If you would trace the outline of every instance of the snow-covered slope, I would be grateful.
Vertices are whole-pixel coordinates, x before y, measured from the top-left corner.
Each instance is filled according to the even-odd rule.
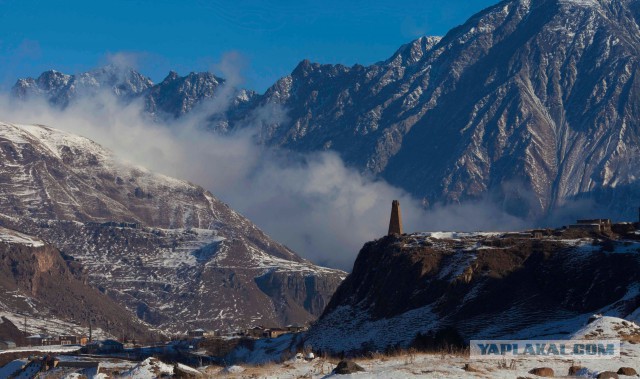
[[[405,378],[409,377],[440,378],[523,378],[540,377],[530,374],[531,369],[542,367],[552,368],[555,377],[570,377],[597,378],[599,373],[606,371],[618,372],[621,367],[629,367],[637,369],[640,356],[640,345],[636,342],[640,335],[640,328],[630,321],[614,317],[604,316],[588,324],[567,322],[565,326],[568,333],[560,338],[564,340],[621,339],[621,353],[619,358],[609,359],[556,359],[545,356],[499,360],[491,359],[470,359],[468,352],[461,351],[453,354],[445,349],[432,353],[421,353],[414,351],[392,350],[389,355],[381,353],[352,358],[364,371],[349,375],[329,375],[336,366],[337,358],[317,358],[311,361],[295,358],[282,360],[296,352],[295,344],[290,343],[290,336],[282,336],[278,339],[267,341],[259,341],[251,351],[244,347],[238,349],[230,358],[238,360],[232,370],[208,369],[206,374],[223,375],[234,378],[247,377],[276,378],[325,378],[329,377],[352,378]],[[575,374],[568,375],[571,367]]]
[[[188,326],[207,327],[249,326],[253,324],[283,324],[309,321],[318,315],[345,274],[339,271],[318,267],[303,259],[287,248],[272,240],[248,220],[231,209],[202,188],[187,182],[152,173],[142,168],[118,161],[111,152],[85,138],[43,126],[0,124],[0,222],[22,232],[38,236],[70,255],[84,267],[92,284],[127,307],[141,318],[157,326],[186,330]]]

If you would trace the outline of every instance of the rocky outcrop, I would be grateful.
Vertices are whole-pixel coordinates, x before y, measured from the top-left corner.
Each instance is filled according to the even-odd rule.
[[[637,373],[635,369],[631,367],[622,367],[618,369],[617,374],[627,376],[637,376]]]
[[[30,319],[36,318],[73,321],[88,330],[90,319],[94,328],[99,328],[112,335],[121,335],[125,330],[129,338],[148,340],[158,337],[150,330],[149,325],[142,322],[111,299],[88,285],[79,268],[78,263],[72,260],[66,260],[56,248],[29,235],[29,241],[39,241],[34,243],[12,237],[24,235],[15,231],[0,227],[0,298],[1,310],[22,314]],[[51,334],[61,330],[49,330]],[[4,337],[17,337],[10,334]]]
[[[535,368],[529,371],[529,373],[539,377],[552,377],[556,376],[552,368],[546,367],[542,367],[538,368]]]
[[[595,242],[593,237],[582,239],[564,239],[559,235],[534,239],[527,235],[427,233],[400,236],[389,236],[365,245],[358,256],[352,272],[338,289],[319,320],[309,332],[305,342],[320,350],[353,352],[416,345],[424,347],[442,342],[461,343],[469,339],[498,338],[529,338],[567,335],[585,322],[595,312],[624,317],[640,308],[640,294],[636,291],[640,278],[640,240],[610,240],[606,243]]]
[[[339,375],[356,374],[359,372],[364,372],[365,370],[361,366],[354,362],[346,360],[343,360],[338,363],[336,367],[333,371],[333,373]]]

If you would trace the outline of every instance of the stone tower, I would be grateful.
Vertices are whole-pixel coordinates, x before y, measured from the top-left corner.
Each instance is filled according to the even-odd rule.
[[[392,203],[392,207],[390,221],[389,226],[388,235],[397,234],[403,234],[402,222],[402,218],[399,201],[395,199]]]

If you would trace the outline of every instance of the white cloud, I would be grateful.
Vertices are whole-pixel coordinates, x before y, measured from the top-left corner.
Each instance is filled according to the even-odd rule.
[[[441,230],[478,230],[517,229],[525,224],[518,219],[507,215],[489,201],[449,206],[438,205],[425,212],[417,199],[383,181],[364,176],[352,168],[348,168],[336,154],[328,152],[301,154],[275,150],[254,144],[256,127],[249,125],[241,131],[223,136],[202,130],[202,119],[213,111],[220,111],[229,105],[231,91],[222,88],[221,96],[204,104],[192,115],[164,126],[153,123],[143,116],[141,102],[124,105],[108,93],[73,102],[64,110],[53,109],[43,101],[34,100],[27,103],[15,103],[5,96],[0,101],[1,121],[44,124],[88,137],[110,149],[122,158],[161,173],[188,180],[204,187],[242,213],[273,237],[314,262],[349,270],[361,246],[366,242],[386,234],[392,199],[400,199],[406,231]],[[255,119],[284,116],[284,109],[261,109]]]

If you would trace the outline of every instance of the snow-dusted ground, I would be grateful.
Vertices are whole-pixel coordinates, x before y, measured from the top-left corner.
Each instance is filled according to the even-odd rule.
[[[428,238],[435,239],[444,239],[457,240],[467,238],[488,237],[492,237],[504,234],[504,232],[425,232],[421,233],[416,233],[415,236]]]
[[[105,358],[100,359],[77,357],[79,362],[92,363],[87,367],[73,367],[63,363],[74,359],[69,359],[76,357],[61,356],[57,358],[62,362],[57,367],[48,371],[39,373],[37,378],[69,378],[88,378],[95,379],[118,378],[141,379],[152,379],[164,377],[169,378],[175,374],[175,370],[174,365],[165,363],[155,358],[148,358],[141,362],[135,362]],[[7,378],[22,368],[22,366],[29,362],[25,359],[12,361],[0,369],[0,379]],[[28,368],[18,373],[16,377],[33,378],[41,364],[37,361],[26,367]],[[176,365],[182,373],[187,373],[195,377],[202,376],[201,372],[191,367],[181,364]]]
[[[44,246],[44,242],[36,237],[31,236],[12,230],[0,227],[0,242],[3,242],[13,244],[19,244],[34,247],[40,247]]]
[[[26,332],[30,335],[37,334],[58,335],[63,334],[78,335],[89,334],[89,328],[74,323],[58,319],[49,315],[39,315],[34,313],[26,316]],[[21,330],[24,330],[25,315],[12,312],[4,308],[2,303],[0,303],[0,317],[4,317],[9,320]],[[94,327],[92,334],[95,339],[101,339],[112,338],[115,337],[105,332],[100,328]],[[38,311],[34,308],[34,312]],[[17,294],[15,296],[22,296]]]
[[[129,378],[142,379],[152,379],[160,377],[164,375],[171,375],[174,373],[174,369],[172,365],[166,364],[157,359],[153,358],[149,358],[138,364],[131,369],[122,373],[121,377]]]
[[[262,366],[243,366],[243,370],[237,373],[215,369],[210,369],[206,372],[214,376],[222,374],[230,378],[247,378],[254,377],[275,379],[298,378],[324,378],[333,377],[338,378],[381,379],[414,377],[447,379],[456,378],[464,379],[478,378],[513,379],[519,377],[535,377],[528,373],[531,369],[541,367],[549,367],[553,369],[556,376],[561,377],[567,375],[569,368],[574,364],[582,366],[586,368],[584,377],[594,378],[599,371],[616,371],[621,367],[632,367],[638,370],[640,358],[640,347],[636,345],[625,346],[625,351],[629,354],[618,359],[608,360],[591,360],[582,362],[565,360],[523,359],[514,361],[512,369],[510,361],[487,360],[483,361],[471,360],[466,356],[446,354],[404,354],[393,357],[382,356],[372,359],[358,359],[354,361],[367,371],[349,375],[331,375],[331,371],[334,369],[338,360],[328,360],[320,358],[310,362],[302,360]],[[468,363],[473,365],[477,372],[465,371],[464,366]]]
[[[432,378],[482,378],[511,379],[519,377],[533,377],[529,372],[533,368],[548,367],[554,370],[556,377],[566,376],[570,366],[575,365],[584,367],[580,374],[587,378],[595,378],[600,371],[617,371],[621,367],[632,367],[640,372],[640,328],[637,324],[614,317],[603,317],[573,332],[573,339],[590,339],[594,338],[605,339],[627,339],[634,335],[637,343],[622,342],[620,358],[597,360],[578,360],[534,358],[511,360],[474,360],[463,354],[441,354],[403,353],[396,356],[375,355],[371,358],[354,360],[367,371],[349,375],[330,375],[338,360],[319,358],[309,362],[295,358],[282,363],[265,364],[260,366],[236,366],[232,369],[208,368],[206,374],[215,375],[225,374],[225,377],[236,378],[258,377],[263,378],[325,378],[329,377],[366,379],[373,378],[404,378],[409,377]],[[465,364],[470,364],[478,371],[465,371]],[[265,351],[258,353],[264,356]],[[348,335],[342,337],[348,340]]]
[[[334,375],[332,372],[339,360],[334,358],[318,358],[308,361],[298,358],[292,358],[280,363],[274,363],[277,355],[288,348],[291,338],[283,338],[272,340],[260,340],[258,348],[251,357],[251,352],[246,351],[244,357],[261,364],[237,364],[224,367],[203,367],[196,369],[180,364],[181,369],[194,375],[201,373],[205,377],[285,379],[290,378],[358,378],[365,379],[418,377],[423,378],[480,378],[511,379],[519,377],[534,377],[528,372],[534,368],[548,367],[554,370],[556,377],[566,376],[570,367],[574,365],[584,367],[580,372],[583,378],[595,378],[600,371],[616,371],[621,367],[630,367],[640,370],[640,326],[632,322],[614,317],[602,317],[574,331],[572,339],[623,339],[620,358],[597,360],[578,360],[535,358],[523,358],[512,360],[482,360],[470,359],[468,354],[402,352],[391,356],[375,354],[368,358],[353,359],[366,371],[348,375]],[[154,358],[149,358],[139,363],[106,359],[101,361],[96,378],[112,377],[117,378],[149,379],[176,374],[174,366],[160,361]],[[20,368],[24,361],[15,361],[0,369],[0,373]],[[51,370],[41,378],[58,377],[63,370]],[[80,377],[76,373],[67,373],[68,378]],[[464,369],[467,364],[472,365],[473,371]],[[639,341],[635,343],[627,342],[628,340]]]
[[[0,354],[20,352],[23,351],[35,351],[45,353],[67,353],[79,351],[81,347],[77,345],[51,345],[47,346],[32,346],[20,347],[12,349],[0,351]]]

